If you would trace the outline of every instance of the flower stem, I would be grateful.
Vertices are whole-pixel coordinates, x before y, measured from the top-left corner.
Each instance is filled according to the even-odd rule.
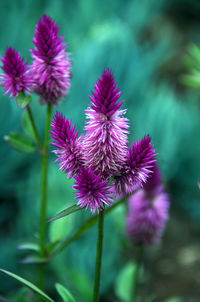
[[[137,248],[137,253],[136,257],[135,264],[136,265],[134,274],[133,279],[132,295],[131,298],[130,302],[137,302],[138,294],[138,288],[140,273],[143,257],[143,245],[139,245]]]
[[[97,250],[96,261],[95,274],[94,291],[93,298],[93,302],[97,302],[99,301],[100,287],[100,283],[101,271],[102,263],[103,245],[104,227],[104,210],[101,210],[98,219],[98,231]]]
[[[31,109],[29,103],[26,107],[28,114],[32,127],[35,137],[36,140],[40,149],[42,150],[42,142],[38,131],[35,123]]]
[[[40,255],[41,257],[45,257],[45,248],[46,228],[46,218],[47,198],[47,190],[48,170],[48,164],[49,144],[50,136],[49,132],[50,128],[51,116],[52,109],[51,104],[48,104],[47,106],[46,125],[45,132],[44,151],[42,155],[42,190],[41,194],[40,223]],[[43,289],[44,285],[45,265],[41,263],[39,273],[39,285],[40,289]]]

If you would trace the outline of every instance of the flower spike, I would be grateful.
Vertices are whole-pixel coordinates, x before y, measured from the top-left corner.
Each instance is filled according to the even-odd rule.
[[[119,193],[131,193],[136,187],[141,186],[147,181],[147,179],[152,172],[153,164],[157,161],[153,158],[158,154],[155,153],[155,149],[153,149],[153,145],[149,135],[147,135],[140,141],[134,143],[132,149],[129,147],[128,155],[127,158],[126,163],[122,169],[120,174],[115,176],[116,182],[116,191]]]
[[[82,166],[81,157],[81,151],[80,147],[81,137],[78,138],[78,131],[75,131],[75,125],[71,127],[71,121],[62,116],[59,112],[57,112],[54,119],[52,123],[52,127],[51,136],[56,142],[51,142],[57,149],[53,151],[58,157],[56,161],[59,162],[60,168],[67,173],[69,178],[73,177],[79,170]]]
[[[59,27],[51,18],[46,15],[44,15],[39,21],[36,27],[35,36],[32,42],[36,45],[36,49],[31,49],[32,56],[33,60],[32,69],[32,74],[34,82],[34,88],[35,92],[41,96],[41,102],[46,103],[57,104],[58,100],[64,96],[68,93],[70,86],[71,70],[71,62],[68,58],[70,54],[66,52],[66,44],[63,43],[63,37],[59,37]]]
[[[72,187],[77,190],[76,198],[79,199],[78,203],[76,204],[83,208],[84,206],[87,210],[89,207],[94,214],[96,210],[99,213],[104,207],[105,204],[109,206],[111,205],[112,197],[112,191],[110,186],[109,186],[107,181],[103,180],[102,179],[101,175],[97,175],[90,169],[85,169],[80,171],[80,173],[75,176],[75,185]]]
[[[119,171],[124,162],[124,158],[127,156],[128,148],[127,144],[128,138],[127,136],[129,127],[127,119],[123,116],[127,110],[120,110],[123,101],[117,103],[122,93],[116,88],[116,84],[113,76],[110,70],[106,69],[101,78],[97,82],[95,86],[95,92],[93,92],[93,96],[90,96],[92,103],[86,111],[86,116],[88,120],[86,127],[86,135],[83,143],[84,149],[83,147],[84,152],[85,166],[94,170],[98,173],[102,173],[104,177],[108,177]]]
[[[23,58],[21,58],[20,53],[15,50],[14,48],[10,47],[9,47],[6,52],[2,59],[3,66],[1,67],[5,74],[1,74],[1,78],[2,80],[0,84],[3,85],[4,91],[5,89],[5,94],[9,94],[14,98],[18,96],[21,92],[26,92],[30,93],[30,89],[32,85],[32,83],[29,72],[28,68],[27,63],[25,63]]]

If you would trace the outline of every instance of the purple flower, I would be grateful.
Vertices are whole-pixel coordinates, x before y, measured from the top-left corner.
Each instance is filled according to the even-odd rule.
[[[1,61],[3,62],[3,66],[1,67],[5,74],[1,74],[1,78],[2,80],[0,84],[3,85],[4,91],[5,89],[5,94],[9,94],[14,98],[18,96],[21,92],[30,92],[30,88],[32,84],[32,82],[29,74],[28,69],[27,63],[25,63],[23,58],[20,57],[20,53],[15,50],[14,48],[10,47],[9,47],[6,52]]]
[[[81,171],[80,172],[80,173],[75,176],[75,185],[72,187],[77,190],[76,198],[79,199],[78,203],[77,203],[80,207],[84,208],[85,207],[86,209],[90,208],[93,214],[96,210],[99,213],[104,207],[105,204],[109,206],[111,205],[112,197],[112,193],[111,188],[106,180],[102,180],[102,179],[101,175],[96,174],[90,169],[85,169]]]
[[[68,58],[69,54],[66,51],[66,46],[63,42],[64,37],[59,37],[59,27],[51,18],[46,15],[44,15],[39,21],[36,27],[35,36],[33,42],[37,48],[31,50],[33,59],[32,70],[32,74],[34,82],[34,88],[35,92],[41,96],[41,103],[48,103],[57,104],[58,100],[67,94],[69,90],[70,86],[70,73],[71,63]]]
[[[151,169],[152,173],[149,176],[146,182],[143,184],[143,188],[148,195],[151,196],[155,194],[157,193],[155,192],[160,192],[163,188],[162,183],[162,179],[161,175],[160,170],[158,167],[156,162],[154,162]]]
[[[80,145],[81,141],[81,137],[78,138],[78,131],[75,131],[75,125],[71,128],[71,121],[62,116],[59,112],[57,112],[53,121],[52,122],[52,127],[51,136],[56,142],[51,143],[58,149],[53,151],[58,157],[56,161],[59,162],[60,168],[67,173],[69,178],[73,177],[79,170],[82,166],[81,151]]]
[[[161,192],[156,194],[153,198],[149,198],[146,194],[145,190],[141,190],[132,195],[129,200],[129,213],[127,219],[127,231],[129,236],[133,243],[138,244],[150,245],[152,244],[159,243],[162,234],[169,215],[168,213],[169,207],[169,196],[165,193],[163,188]]]
[[[95,86],[95,92],[92,92],[94,96],[90,96],[92,103],[86,111],[86,116],[89,120],[85,128],[86,130],[86,135],[83,144],[84,158],[86,167],[90,167],[98,173],[101,173],[104,177],[108,177],[119,171],[124,163],[124,158],[126,158],[128,150],[127,143],[128,140],[127,135],[129,126],[127,120],[128,119],[123,116],[127,110],[120,110],[123,101],[118,103],[121,93],[117,87],[113,76],[109,69],[106,69],[101,78],[97,82]]]
[[[155,150],[152,143],[149,134],[140,141],[134,143],[132,149],[129,146],[128,154],[125,161],[124,165],[118,175],[115,175],[115,185],[117,193],[121,194],[122,193],[130,193],[134,191],[136,187],[141,186],[147,181],[147,179],[152,172],[153,165],[156,160],[154,158],[156,155]]]

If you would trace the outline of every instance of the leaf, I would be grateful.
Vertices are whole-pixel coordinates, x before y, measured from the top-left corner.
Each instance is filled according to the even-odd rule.
[[[23,135],[16,133],[12,133],[4,137],[5,141],[9,143],[12,147],[21,152],[30,153],[35,151],[36,150],[35,146],[31,140]]]
[[[66,218],[68,219],[62,219],[54,221],[50,224],[49,233],[49,237],[51,242],[56,242],[60,241],[64,238],[71,234],[71,232],[74,228],[74,216],[72,215],[70,215]]]
[[[77,211],[82,210],[84,209],[76,205],[72,205],[74,206],[71,206],[62,211],[52,218],[47,221],[50,222],[51,222],[64,217]]]
[[[17,100],[17,103],[20,108],[24,109],[32,100],[31,96],[28,95],[27,97],[23,92],[21,93],[20,93],[16,100]]]
[[[48,259],[47,258],[43,258],[38,256],[32,255],[30,255],[26,257],[20,261],[22,264],[33,264],[38,263],[36,264],[40,263],[44,263],[48,262]]]
[[[38,244],[34,243],[23,243],[19,245],[18,248],[19,250],[28,251],[32,251],[39,252],[40,248],[39,248]]]
[[[35,136],[32,125],[30,121],[30,119],[27,111],[25,111],[22,117],[22,126],[25,133],[34,141],[35,141]]]
[[[54,242],[47,244],[46,247],[47,252],[49,253],[58,245],[60,241],[54,241]]]
[[[3,269],[0,269],[0,271],[4,273],[20,283],[21,284],[25,286],[40,296],[46,301],[50,302],[54,302],[54,300],[52,299],[42,291],[36,286],[29,281],[15,274]]]
[[[115,290],[117,295],[123,302],[127,302],[131,301],[132,287],[133,282],[136,269],[136,264],[134,263],[130,263],[126,265],[120,273],[117,280]]]
[[[69,291],[62,285],[58,283],[55,286],[59,294],[62,298],[64,302],[76,302],[76,301]]]

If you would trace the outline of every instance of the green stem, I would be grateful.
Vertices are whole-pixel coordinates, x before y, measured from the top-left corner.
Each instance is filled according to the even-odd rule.
[[[104,210],[100,211],[100,212],[98,220],[99,220],[98,225],[98,231],[97,250],[96,261],[95,274],[94,291],[93,298],[93,302],[97,302],[99,301],[100,287],[101,270],[102,264],[103,245],[104,227]]]
[[[82,234],[95,225],[95,224],[98,220],[98,215],[96,215],[87,220],[78,230],[76,233],[69,238],[66,239],[62,241],[60,245],[53,250],[48,259],[51,260],[59,254],[67,247],[73,242],[83,235]],[[112,205],[114,206],[109,207],[105,210],[104,211],[104,215],[106,215],[113,211],[115,208],[124,203],[125,203],[130,196],[131,195],[127,195],[127,196],[123,198],[117,202]],[[135,192],[138,191],[137,189]]]
[[[28,114],[32,127],[35,137],[36,140],[40,149],[42,150],[42,142],[38,131],[35,123],[31,109],[29,103],[26,107]]]
[[[135,263],[135,269],[134,273],[133,280],[132,294],[130,302],[137,302],[138,294],[138,289],[140,273],[143,257],[143,245],[139,245],[137,251],[137,253]]]
[[[46,125],[45,132],[44,151],[42,155],[42,190],[41,194],[40,223],[40,255],[41,257],[45,257],[45,249],[46,229],[46,219],[47,199],[47,190],[48,170],[48,160],[49,148],[50,132],[49,134],[50,129],[51,115],[52,109],[51,104],[48,104],[47,106]],[[40,265],[39,278],[39,285],[40,289],[43,289],[44,285],[44,281],[45,269],[44,263]]]

